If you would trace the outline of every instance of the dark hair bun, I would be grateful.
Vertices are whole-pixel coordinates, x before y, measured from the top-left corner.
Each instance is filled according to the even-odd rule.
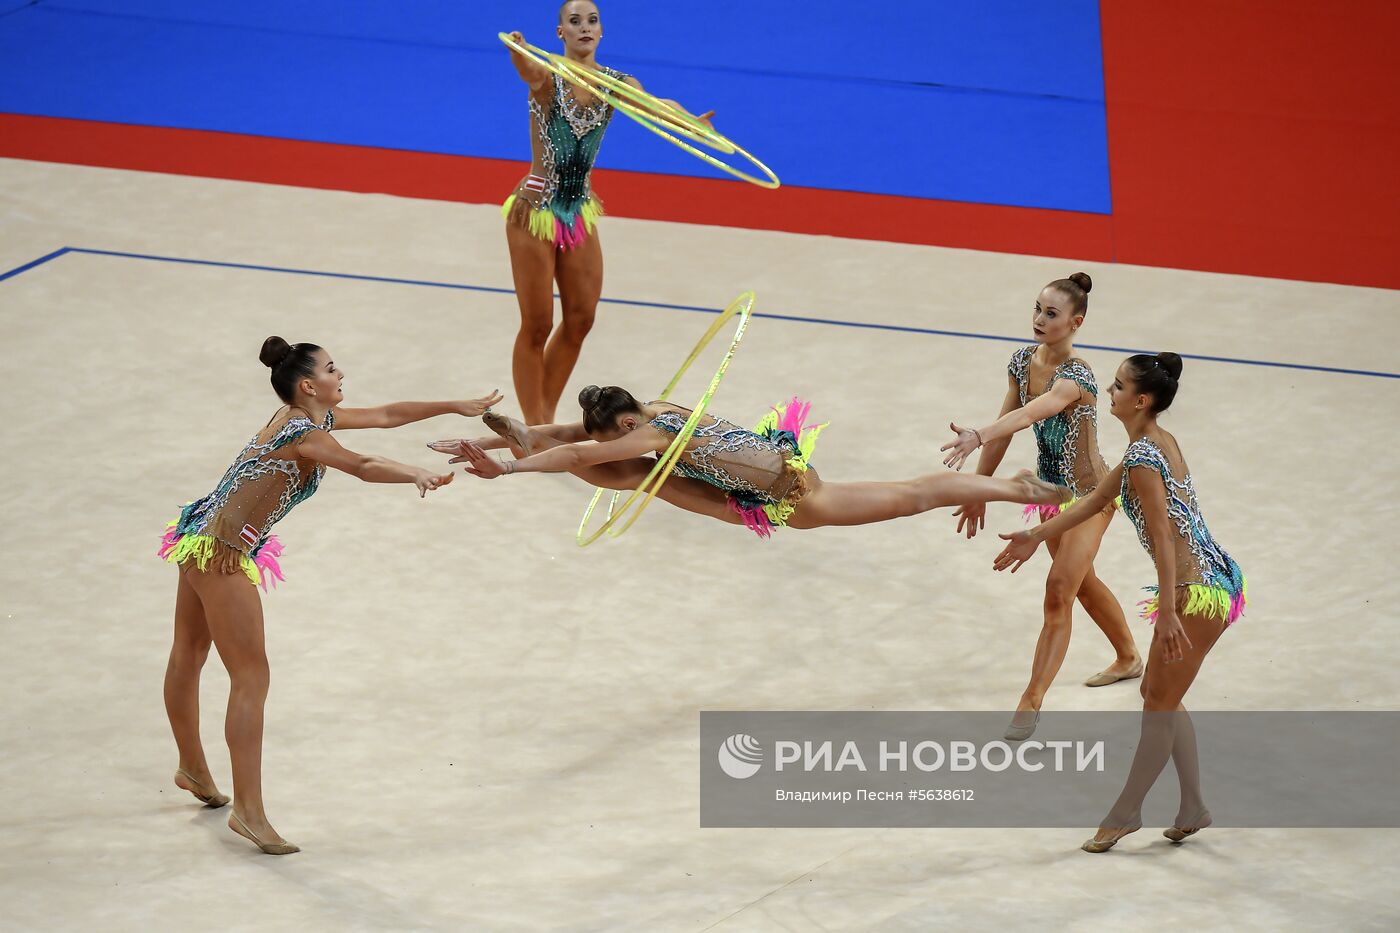
[[[602,394],[602,390],[599,386],[593,385],[589,385],[580,391],[578,398],[578,402],[581,408],[586,411],[590,410],[597,405]]]
[[[1073,282],[1081,288],[1086,294],[1091,292],[1093,283],[1091,278],[1087,273],[1081,272],[1077,272],[1068,277],[1069,281]]]
[[[287,359],[292,351],[291,345],[279,336],[270,336],[265,340],[259,355],[259,359],[265,366],[274,369]]]
[[[1156,355],[1156,359],[1158,363],[1163,369],[1174,381],[1179,380],[1183,367],[1183,360],[1178,354],[1171,352],[1161,352]]]

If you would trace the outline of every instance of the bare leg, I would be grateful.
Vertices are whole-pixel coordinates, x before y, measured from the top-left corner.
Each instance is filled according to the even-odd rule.
[[[584,341],[593,326],[603,281],[603,255],[596,229],[579,247],[557,253],[555,272],[561,299],[562,319],[549,341],[544,353],[543,386],[544,422],[552,421],[561,395],[574,369]]]
[[[177,586],[174,635],[164,683],[164,700],[169,722],[178,748],[179,762],[175,784],[214,805],[228,802],[219,792],[209,770],[199,731],[199,692],[200,674],[211,647],[211,637],[200,599],[182,571]]]
[[[1192,646],[1185,650],[1183,660],[1171,663],[1163,661],[1160,641],[1154,635],[1142,687],[1144,709],[1140,739],[1124,788],[1095,835],[1095,841],[1103,841],[1126,834],[1122,830],[1140,827],[1142,803],[1169,758],[1176,754],[1177,733],[1186,714],[1182,700],[1195,678],[1204,659],[1224,630],[1224,623],[1218,619],[1184,614],[1180,619]],[[1192,747],[1181,749],[1182,765],[1193,771],[1197,770],[1193,726],[1180,737]],[[1199,773],[1191,781],[1193,794],[1199,799]]]
[[[1070,642],[1074,599],[1090,569],[1109,519],[1108,513],[1101,513],[1049,543],[1053,559],[1046,582],[1043,609],[1043,624],[1034,655],[1030,680],[1017,705],[1018,714],[1029,714],[1041,709],[1045,695],[1058,673]],[[1012,720],[1013,727],[1025,728],[1035,724],[1033,715],[1019,715]]]
[[[1194,724],[1184,705],[1178,707],[1171,756],[1177,773],[1180,792],[1179,810],[1173,825],[1180,827],[1191,827],[1191,821],[1196,820],[1205,809],[1200,786],[1199,759]]]
[[[789,523],[792,528],[812,528],[869,524],[918,514],[941,507],[996,501],[1006,501],[1027,504],[1059,504],[1066,498],[1067,490],[1042,481],[1026,470],[1011,479],[950,472],[923,476],[912,480],[888,482],[837,483],[823,482],[810,470],[809,477],[813,487],[800,502]]]
[[[556,251],[552,243],[533,236],[528,230],[507,221],[506,233],[514,283],[522,320],[512,351],[512,373],[516,395],[528,423],[551,421],[552,405],[546,406],[544,389],[545,349],[553,323],[553,281]]]
[[[1111,643],[1115,651],[1115,660],[1099,674],[1120,678],[1130,677],[1141,671],[1142,661],[1121,605],[1115,595],[1096,575],[1092,564],[1077,594],[1079,603]]]
[[[232,760],[235,797],[233,811],[262,842],[283,841],[267,820],[262,796],[261,761],[265,701],[268,693],[270,676],[265,650],[262,606],[256,588],[242,575],[190,569],[184,571],[201,600],[213,641],[230,676],[230,691],[224,731]],[[235,828],[231,817],[230,828]]]

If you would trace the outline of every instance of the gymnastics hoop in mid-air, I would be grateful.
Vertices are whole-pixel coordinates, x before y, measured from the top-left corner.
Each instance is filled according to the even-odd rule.
[[[775,173],[753,155],[694,116],[620,80],[529,44],[516,41],[503,31],[497,35],[507,47],[581,89],[604,99],[612,106],[657,135],[713,166],[737,178],[768,189],[780,188],[780,182]],[[738,154],[753,164],[765,177],[759,177],[728,164],[678,137],[676,133],[725,155]]]
[[[740,318],[728,348],[709,384],[679,433],[635,491],[617,508],[619,493],[614,491],[605,522],[590,535],[588,525],[599,502],[608,491],[598,487],[583,515],[576,534],[576,540],[580,547],[588,546],[606,532],[617,538],[632,526],[670,476],[718,388],[738,348],[751,318],[755,294],[751,291],[742,294],[723,311],[697,343],[658,398],[664,402],[698,357],[730,319],[736,316]],[[636,509],[620,527],[613,528],[635,505]]]

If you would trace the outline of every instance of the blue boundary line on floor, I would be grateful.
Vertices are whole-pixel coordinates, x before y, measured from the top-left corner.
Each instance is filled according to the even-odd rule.
[[[37,259],[0,274],[0,282],[19,275],[72,251],[69,247],[64,247]]]
[[[82,254],[210,267],[279,273],[388,284],[408,285],[499,294],[514,294],[514,289],[424,280],[332,272],[253,264],[206,260],[76,247],[65,247],[38,259],[0,274],[0,283],[67,254]],[[753,315],[758,318],[890,332],[1027,344],[1027,338],[901,325],[861,322],[817,317],[760,312]],[[1199,354],[1181,354],[1183,359],[1305,371],[1394,379],[1400,379],[1400,373]],[[721,309],[666,303],[603,297],[599,303],[636,307],[715,314],[721,313]],[[1077,344],[1077,348],[1129,354],[1155,351],[1109,345]]]

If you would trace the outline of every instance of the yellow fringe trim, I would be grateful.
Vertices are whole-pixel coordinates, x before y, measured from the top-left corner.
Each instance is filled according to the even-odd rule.
[[[805,474],[819,435],[829,423],[823,423],[805,429],[798,441],[798,450],[794,456],[786,460],[786,464],[800,474]],[[799,481],[798,487],[779,502],[765,505],[764,510],[771,522],[777,526],[785,526],[806,491],[806,482]],[[775,410],[769,412],[758,424],[753,433],[761,434],[770,430],[776,430],[780,414]]]
[[[238,553],[211,535],[185,535],[175,545],[165,558],[167,562],[181,565],[192,560],[200,571],[205,571],[221,547],[234,553]],[[253,585],[260,584],[260,576],[258,568],[252,559],[245,555],[240,555],[240,569]],[[177,522],[171,522],[166,528],[174,527]]]
[[[1229,621],[1234,601],[1232,594],[1223,587],[1192,583],[1184,585],[1188,592],[1187,604],[1180,611],[1180,615],[1197,615]],[[1158,613],[1160,593],[1154,593],[1150,599],[1142,602],[1143,609],[1140,616],[1145,619],[1151,619]],[[1248,587],[1247,579],[1243,581],[1241,594],[1243,603],[1248,603]]]
[[[558,228],[559,220],[549,208],[531,208],[528,213],[527,228],[534,237],[553,243],[558,241]],[[580,207],[579,212],[583,219],[586,231],[591,235],[604,212],[601,202],[597,198],[589,196]],[[517,195],[511,194],[501,208],[502,217],[508,219]]]

